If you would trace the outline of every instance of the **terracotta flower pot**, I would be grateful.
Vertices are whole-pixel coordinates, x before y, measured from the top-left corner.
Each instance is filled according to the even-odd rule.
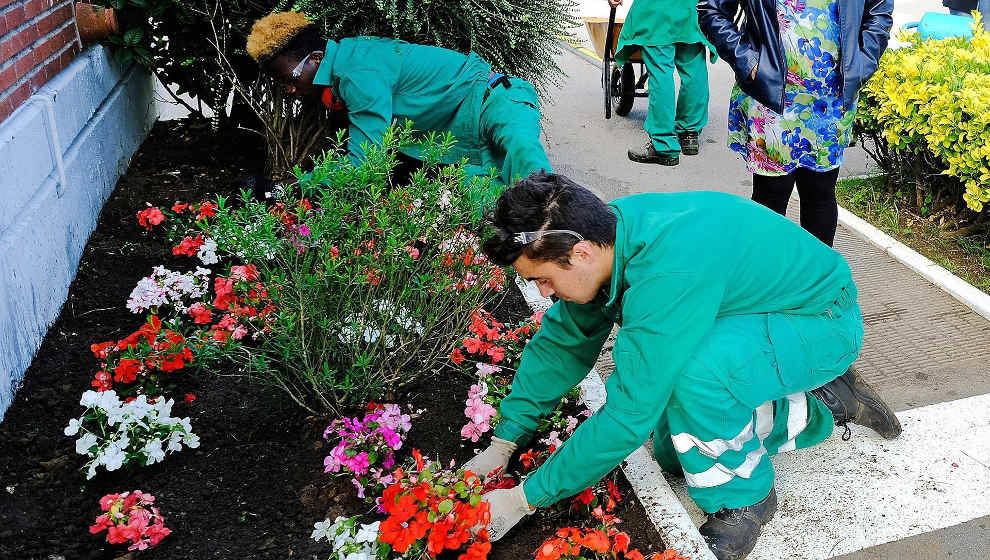
[[[83,42],[97,42],[119,31],[114,9],[92,4],[82,3],[75,3],[76,19],[80,37]]]

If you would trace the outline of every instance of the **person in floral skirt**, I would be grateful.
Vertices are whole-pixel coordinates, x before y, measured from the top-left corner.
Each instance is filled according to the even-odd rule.
[[[722,58],[734,67],[737,82],[731,91],[728,121],[728,147],[742,155],[753,178],[752,199],[784,215],[795,183],[801,199],[800,225],[831,247],[837,224],[836,182],[846,146],[850,144],[859,88],[875,71],[888,42],[892,19],[893,0],[699,0],[699,24]],[[737,25],[733,20],[741,3],[744,20]]]

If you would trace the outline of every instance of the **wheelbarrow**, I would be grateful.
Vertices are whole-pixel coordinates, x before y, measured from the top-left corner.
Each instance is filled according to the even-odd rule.
[[[602,85],[604,96],[604,113],[606,119],[610,119],[614,108],[615,115],[624,116],[630,112],[637,97],[648,97],[646,86],[648,75],[639,50],[633,54],[628,62],[621,66],[616,64],[614,58],[618,40],[624,20],[616,17],[616,10],[613,6],[608,19],[597,17],[583,17],[591,41],[598,55],[602,60]],[[634,62],[639,64],[639,75],[635,73]]]

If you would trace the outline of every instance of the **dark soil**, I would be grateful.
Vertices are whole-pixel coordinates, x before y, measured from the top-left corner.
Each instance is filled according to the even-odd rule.
[[[158,546],[138,554],[143,558],[329,558],[329,546],[309,539],[314,521],[367,512],[371,507],[357,499],[350,480],[323,474],[323,460],[332,446],[321,439],[330,418],[309,416],[282,396],[239,375],[235,366],[186,376],[181,391],[197,394],[196,401],[176,403],[174,416],[189,416],[202,444],[197,450],[186,449],[151,467],[108,473],[102,470],[89,482],[79,469],[85,461],[74,450],[74,439],[62,434],[69,419],[83,412],[78,402],[98,364],[88,349],[91,343],[123,337],[144,322],[123,306],[136,282],[159,263],[176,270],[188,270],[190,261],[172,256],[162,236],[148,235],[136,224],[135,213],[147,202],[169,204],[175,200],[200,200],[209,193],[233,194],[238,178],[255,169],[263,155],[257,139],[247,135],[212,136],[204,126],[185,121],[157,123],[101,213],[97,229],[90,238],[60,316],[51,327],[0,427],[0,559],[109,559],[127,554],[123,545],[106,545],[103,534],[91,535],[87,529],[99,512],[98,499],[105,494],[138,489],[153,494],[173,533]],[[405,446],[445,461],[466,461],[480,445],[464,445],[459,434],[470,378],[452,371],[410,386],[396,400],[427,410],[414,423]],[[531,558],[534,550],[564,522],[535,515],[494,547],[490,557],[496,560]],[[663,549],[661,541],[620,473],[620,489],[626,497],[617,512],[633,541],[644,552]],[[501,320],[518,320],[530,314],[515,286],[493,311]]]

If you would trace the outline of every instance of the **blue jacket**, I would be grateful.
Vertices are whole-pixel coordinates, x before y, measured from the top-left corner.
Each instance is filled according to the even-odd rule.
[[[787,64],[778,28],[775,0],[699,0],[697,4],[700,28],[717,50],[720,57],[733,67],[737,82],[742,90],[764,105],[778,113],[783,112]],[[876,71],[880,57],[886,48],[892,23],[893,0],[838,0],[838,10],[840,21],[840,49],[843,105],[846,110],[852,106],[859,89]],[[733,20],[740,3],[745,15],[740,29]],[[756,79],[749,79],[754,65],[757,69]]]

